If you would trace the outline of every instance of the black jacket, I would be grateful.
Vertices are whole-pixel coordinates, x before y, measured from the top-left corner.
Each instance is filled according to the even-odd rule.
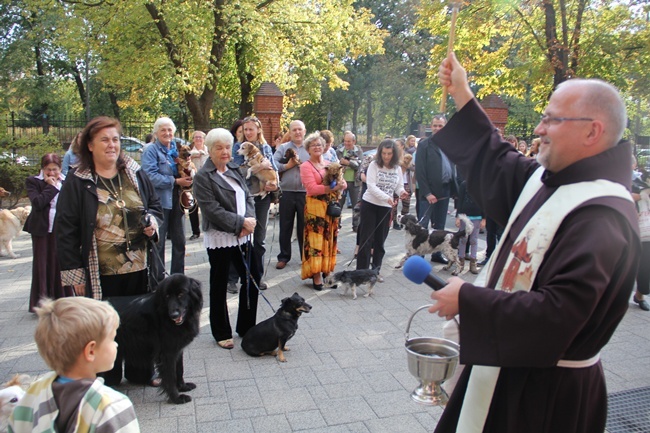
[[[99,285],[99,275],[91,275],[90,270],[91,257],[97,258],[97,252],[93,247],[93,243],[98,207],[98,200],[96,184],[92,175],[87,171],[80,173],[76,169],[70,171],[63,184],[57,204],[57,210],[55,220],[57,241],[58,257],[65,285],[71,283],[66,278],[66,272],[78,272],[83,268],[86,276],[86,296],[102,299]],[[135,173],[141,198],[146,212],[154,216],[158,221],[158,225],[162,224],[163,218],[163,213],[160,201],[151,182],[146,174],[132,159],[127,169]],[[148,256],[151,261],[151,250],[152,242],[150,243]]]
[[[32,209],[24,225],[23,230],[35,236],[44,236],[48,235],[49,224],[50,204],[52,200],[60,191],[54,186],[47,184],[44,180],[40,179],[35,176],[31,176],[26,179],[26,190],[31,203]]]
[[[426,198],[427,195],[432,194],[441,199],[448,198],[443,196],[442,169],[442,152],[438,146],[433,142],[433,135],[420,142],[416,152],[416,178],[418,183],[419,195],[420,198]],[[450,163],[452,170],[452,177],[450,183],[450,194],[452,197],[457,195],[458,187],[456,181],[455,166],[450,159]]]

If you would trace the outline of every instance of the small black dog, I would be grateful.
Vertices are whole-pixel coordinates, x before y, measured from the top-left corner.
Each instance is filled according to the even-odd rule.
[[[357,286],[368,285],[368,290],[364,297],[368,297],[372,295],[373,289],[378,280],[378,270],[364,269],[366,270],[341,271],[327,276],[324,283],[326,287],[332,287],[338,283],[339,283],[345,286],[344,296],[348,291],[351,288],[353,299],[357,299],[356,288]]]
[[[250,356],[257,356],[268,355],[277,356],[280,362],[286,362],[283,352],[289,350],[286,346],[287,341],[293,337],[298,327],[298,320],[302,313],[309,313],[312,307],[296,292],[291,297],[285,298],[281,301],[281,306],[275,314],[275,315],[257,324],[246,333],[241,344],[243,350]]]
[[[122,358],[125,362],[125,377],[130,381],[137,383],[149,383],[152,365],[157,365],[161,380],[161,388],[172,403],[179,404],[190,402],[192,397],[180,393],[196,388],[195,384],[183,381],[183,349],[190,344],[199,332],[200,315],[203,304],[203,299],[200,282],[181,274],[173,274],[160,283],[155,292],[137,296],[114,297],[107,299],[120,315],[120,325],[117,331],[118,352],[113,370],[102,374],[108,387],[118,385],[122,378]]]

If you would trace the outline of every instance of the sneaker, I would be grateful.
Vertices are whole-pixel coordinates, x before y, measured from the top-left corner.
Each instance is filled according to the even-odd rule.
[[[227,292],[233,294],[237,294],[238,292],[238,288],[236,283],[228,283],[227,290]]]

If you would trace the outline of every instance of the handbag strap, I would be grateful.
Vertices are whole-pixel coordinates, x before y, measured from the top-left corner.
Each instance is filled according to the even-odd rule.
[[[307,161],[313,166],[313,167],[320,176],[321,178],[321,184],[323,183],[324,179],[323,175],[320,172],[310,160]]]

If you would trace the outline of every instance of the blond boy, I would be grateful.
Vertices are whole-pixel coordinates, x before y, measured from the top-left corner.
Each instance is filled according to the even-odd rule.
[[[102,379],[97,379],[97,373],[112,369],[116,356],[117,344],[114,340],[119,323],[119,315],[108,303],[82,297],[43,301],[36,310],[39,320],[35,333],[35,340],[40,354],[53,371],[31,385],[27,392],[14,410],[9,423],[9,432],[91,432],[132,433],[140,431],[133,405],[126,396],[104,385]]]

